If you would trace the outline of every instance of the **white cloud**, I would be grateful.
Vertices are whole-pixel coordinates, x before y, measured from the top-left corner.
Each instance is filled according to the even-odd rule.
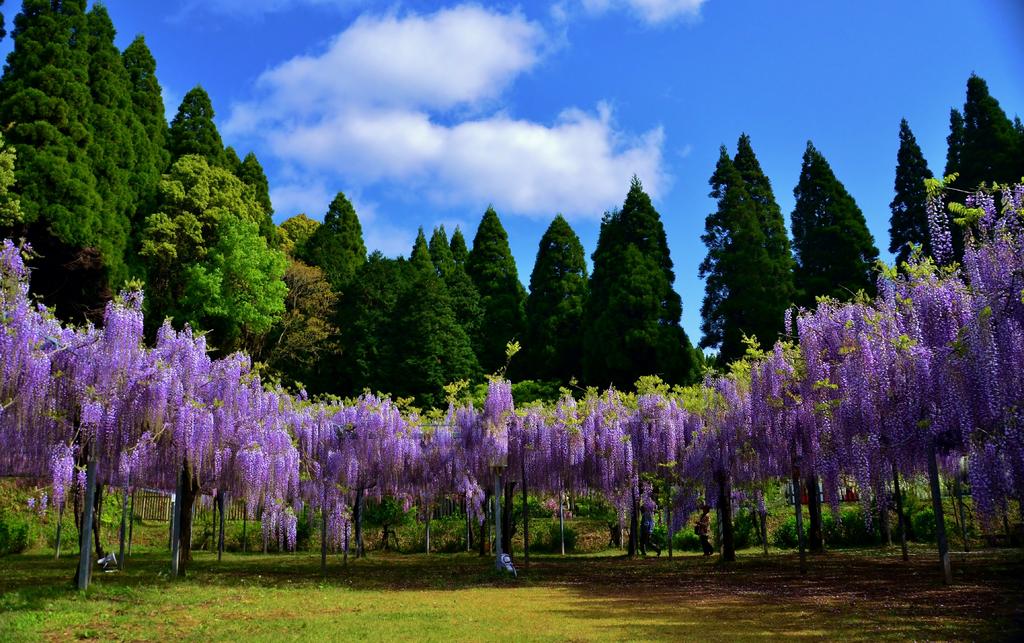
[[[649,24],[658,24],[681,18],[695,18],[699,15],[701,7],[707,0],[581,0],[584,7],[589,13],[602,13],[612,9],[627,10],[637,15],[640,19]]]
[[[321,54],[299,56],[265,72],[257,82],[253,100],[235,105],[223,129],[230,137],[258,137],[280,161],[307,172],[322,184],[355,182],[359,187],[383,182],[440,204],[482,207],[491,202],[504,213],[549,216],[557,210],[569,216],[596,216],[617,203],[632,174],[639,175],[653,196],[665,185],[662,167],[663,132],[657,127],[636,137],[618,131],[610,109],[602,103],[595,110],[566,109],[551,122],[534,122],[492,109],[496,100],[517,77],[535,67],[543,56],[544,31],[517,13],[501,13],[466,4],[427,15],[394,13],[360,18],[333,39]],[[307,178],[274,191],[275,208],[288,211],[282,204],[298,205],[303,197],[296,192],[312,181]]]

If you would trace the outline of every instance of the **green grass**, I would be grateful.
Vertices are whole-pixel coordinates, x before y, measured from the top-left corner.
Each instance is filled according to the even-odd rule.
[[[220,564],[211,553],[197,551],[187,579],[169,580],[167,552],[156,549],[135,554],[124,573],[95,575],[91,589],[83,595],[69,587],[76,559],[37,553],[0,558],[0,640],[62,640],[78,638],[149,640],[326,640],[351,639],[482,640],[760,639],[771,637],[826,639],[1008,639],[1024,632],[1024,559],[1019,550],[989,551],[955,558],[956,585],[945,589],[937,575],[933,551],[917,548],[909,564],[901,561],[895,549],[844,551],[811,557],[809,574],[799,575],[793,554],[745,552],[736,564],[724,565],[696,556],[629,560],[613,555],[536,557],[517,581],[493,573],[489,561],[470,554],[438,555],[375,555],[343,566],[339,557],[331,557],[328,576],[319,574],[319,558],[311,554],[250,555],[228,554]]]

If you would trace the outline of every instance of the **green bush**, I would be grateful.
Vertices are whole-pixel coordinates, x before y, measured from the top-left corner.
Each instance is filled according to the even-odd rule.
[[[29,524],[27,520],[19,516],[5,514],[0,516],[0,555],[14,554],[23,552],[28,548],[29,542]]]
[[[541,552],[556,553],[561,552],[561,540],[559,524],[557,521],[553,521],[548,524],[547,537],[541,537],[543,526],[538,527],[537,539],[531,540],[530,547],[531,551]],[[567,522],[564,528],[565,551],[568,552],[575,550],[577,544],[578,536],[577,530]]]
[[[796,548],[798,544],[795,516],[790,516],[771,532],[770,542],[777,547],[785,549],[790,548]]]
[[[673,548],[680,551],[703,551],[699,537],[692,529],[684,528],[674,534],[673,539]]]
[[[743,549],[754,546],[760,542],[758,537],[759,523],[757,513],[747,510],[738,512],[734,517],[733,523],[734,539],[734,547],[737,549]]]
[[[837,521],[831,511],[823,512],[822,521],[822,529],[826,544],[832,547],[855,547],[870,546],[879,544],[879,537],[876,530],[877,521],[870,526],[865,524],[863,510],[859,507],[851,507],[841,510],[841,519]]]
[[[606,500],[599,496],[594,496],[589,498],[585,497],[576,499],[574,516],[578,518],[588,518],[612,521],[617,519],[617,514],[615,508]]]

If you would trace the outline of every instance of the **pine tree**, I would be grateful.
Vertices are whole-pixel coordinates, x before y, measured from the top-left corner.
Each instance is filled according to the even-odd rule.
[[[418,271],[437,275],[434,265],[422,227],[420,227],[410,255],[410,265]]]
[[[527,328],[525,346],[526,359],[531,377],[538,379],[551,379],[566,383],[572,378],[582,377],[582,341],[583,317],[587,298],[588,278],[583,247],[577,235],[561,215],[557,215],[542,236],[530,281],[530,291],[526,304]]]
[[[768,278],[771,266],[756,205],[746,184],[723,145],[716,169],[710,180],[712,198],[717,199],[717,210],[708,215],[702,240],[708,248],[708,253],[701,265],[699,275],[705,279],[705,296],[702,306],[702,347],[718,348],[721,362],[727,363],[745,354],[744,335],[756,336],[763,345],[772,345],[781,322],[782,311],[774,319],[764,319],[767,290],[772,285]]]
[[[220,134],[214,122],[215,113],[209,96],[203,88],[197,85],[187,93],[181,103],[168,131],[167,146],[172,162],[185,155],[192,154],[204,157],[211,166],[228,167],[228,162]]]
[[[960,154],[957,185],[962,189],[973,190],[983,183],[1009,183],[1021,180],[1017,132],[996,99],[990,95],[987,84],[982,78],[972,74],[967,83],[967,94],[963,112],[963,143]]]
[[[889,234],[890,238],[889,252],[896,253],[896,266],[902,266],[911,254],[911,244],[921,245],[925,254],[931,254],[926,206],[927,195],[924,182],[933,176],[910,128],[906,119],[901,119],[899,136],[900,144],[898,151],[895,181],[895,197],[890,205],[891,213]]]
[[[133,146],[142,128],[136,117],[131,96],[131,84],[119,51],[114,43],[115,31],[112,21],[103,5],[97,4],[88,13],[86,18],[89,59],[89,82],[91,97],[87,120],[91,133],[91,142],[87,150],[101,203],[101,214],[105,220],[103,225],[107,264],[111,271],[110,278],[116,286],[127,276],[123,267],[128,246],[132,219],[136,208],[134,178],[139,163]]]
[[[475,352],[481,365],[486,372],[494,372],[506,362],[506,346],[509,341],[520,340],[524,327],[525,290],[519,280],[516,266],[509,247],[507,234],[493,208],[489,207],[481,220],[466,263],[467,271],[478,291],[483,312],[482,326],[474,339]]]
[[[465,263],[456,263],[443,225],[434,230],[429,245],[432,263],[447,287],[453,312],[468,337],[473,338],[480,329],[482,317],[479,294],[475,286],[465,270]],[[462,235],[456,231],[460,239]]]
[[[950,111],[950,132],[947,138],[947,153],[945,170],[944,175],[947,176],[959,172],[961,168],[961,160],[964,143],[964,120],[960,111],[953,107]]]
[[[696,377],[694,350],[680,325],[681,299],[673,288],[674,274],[661,218],[635,176],[622,209],[605,215],[594,255],[584,332],[584,375],[587,383],[599,386],[614,385],[630,388],[641,375],[656,374],[671,382],[688,383]]]
[[[343,193],[339,192],[330,205],[322,223],[310,237],[305,245],[305,251],[302,257],[311,264],[322,268],[335,291],[343,293],[358,269],[366,261],[366,249],[363,240],[361,226],[353,206]]]
[[[234,173],[238,176],[251,192],[253,197],[264,212],[264,216],[260,223],[260,232],[275,248],[280,242],[272,218],[274,212],[269,193],[269,183],[262,166],[253,152],[249,152],[237,167]]]
[[[33,290],[65,317],[80,319],[82,313],[102,313],[102,303],[109,295],[107,268],[118,273],[122,257],[104,240],[106,220],[87,151],[92,139],[88,124],[90,105],[88,42],[83,0],[61,2],[59,6],[46,0],[25,0],[14,23],[12,52],[8,56],[0,87],[0,122],[5,123],[7,141],[14,147],[18,160],[15,172],[23,219],[16,229],[4,231],[5,235],[26,237],[46,260],[38,264],[33,275]]]
[[[170,156],[166,149],[167,125],[161,87],[156,76],[156,63],[142,36],[138,36],[123,52],[122,59],[129,79],[132,107],[139,127],[136,131],[133,143],[136,159],[136,169],[132,176],[136,206],[135,220],[141,220],[155,209],[160,178],[169,166]]]
[[[459,227],[458,226],[452,236],[451,243],[451,251],[453,259],[457,265],[462,265],[465,269],[469,255],[469,251],[464,237]]]
[[[792,216],[793,244],[797,262],[795,280],[803,305],[812,306],[818,296],[827,296],[842,300],[848,300],[861,289],[872,295],[875,290],[874,267],[879,255],[861,210],[834,174],[826,159],[808,141],[798,184],[794,190],[796,202]]]
[[[755,270],[753,278],[759,281],[760,294],[756,300],[749,302],[752,311],[756,311],[753,325],[746,331],[748,335],[756,337],[762,346],[771,346],[784,327],[784,313],[795,302],[794,265],[791,246],[785,221],[775,197],[770,181],[763,171],[753,151],[748,134],[742,134],[738,141],[733,163],[743,181],[757,213],[757,221],[764,239],[765,257]]]

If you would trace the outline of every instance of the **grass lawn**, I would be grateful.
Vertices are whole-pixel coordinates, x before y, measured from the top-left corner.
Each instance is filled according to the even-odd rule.
[[[83,596],[69,586],[76,559],[30,554],[0,558],[0,641],[61,640],[80,638],[147,640],[310,640],[349,639],[484,640],[759,639],[777,637],[819,639],[1012,639],[1024,636],[1024,555],[1018,550],[995,550],[954,557],[957,583],[949,589],[940,584],[933,552],[920,548],[906,564],[891,550],[834,551],[810,558],[810,573],[800,576],[795,555],[776,552],[766,558],[751,550],[730,566],[691,555],[630,561],[614,555],[537,557],[516,581],[490,572],[490,562],[473,555],[375,555],[344,566],[333,556],[327,578],[320,575],[318,557],[308,554],[258,555],[226,554],[223,563],[207,552],[196,552],[188,579],[170,581],[166,551],[137,552],[124,573],[95,575],[92,587]]]

